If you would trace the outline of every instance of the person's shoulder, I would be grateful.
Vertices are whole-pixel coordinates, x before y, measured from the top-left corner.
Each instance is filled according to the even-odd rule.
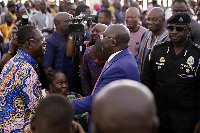
[[[142,26],[141,25],[139,30],[146,32],[148,30],[144,27]]]
[[[51,35],[46,38],[46,41],[54,42],[55,41],[59,38],[58,37],[56,33],[57,32],[53,32]]]
[[[3,24],[1,24],[0,27],[3,27],[7,24],[5,23]]]
[[[192,46],[192,48],[196,49],[199,53],[200,51],[200,45],[196,43],[190,41],[190,42]]]
[[[191,24],[190,22],[191,26],[191,27],[198,26],[200,26],[200,24],[196,21],[193,19],[191,19]]]

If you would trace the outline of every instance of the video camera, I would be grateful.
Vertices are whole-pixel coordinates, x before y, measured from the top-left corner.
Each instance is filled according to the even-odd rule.
[[[29,19],[28,15],[22,15],[21,24],[21,26],[25,26],[28,25],[28,19]]]
[[[87,14],[83,12],[84,13],[82,13],[78,16],[77,16],[74,18],[72,18],[72,24],[69,24],[68,27],[69,35],[76,36],[80,36],[85,35],[85,30],[87,25],[87,21],[90,21],[95,20],[95,15],[87,15]]]

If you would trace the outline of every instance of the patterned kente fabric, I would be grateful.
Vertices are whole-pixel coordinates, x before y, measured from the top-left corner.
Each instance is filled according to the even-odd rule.
[[[23,51],[19,50],[18,50],[17,54],[8,62],[5,65],[0,76],[0,132],[3,133],[17,133],[26,132],[26,133],[30,131],[30,121],[32,116],[35,112],[35,110],[37,106],[43,97],[42,98],[41,88],[41,84],[39,80],[39,77],[37,73],[37,68],[38,66],[35,60],[29,55]]]

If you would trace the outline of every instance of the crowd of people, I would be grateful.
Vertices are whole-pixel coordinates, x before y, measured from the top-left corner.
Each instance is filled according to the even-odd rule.
[[[95,4],[93,13],[88,5],[83,1],[71,3],[63,0],[58,8],[52,3],[48,3],[44,0],[34,2],[27,1],[23,4],[15,3],[10,0],[7,4],[7,8],[0,6],[1,11],[0,20],[0,73],[0,132],[5,133],[24,132],[28,132],[42,133],[46,132],[59,133],[65,132],[70,133],[82,133],[86,132],[90,133],[120,133],[124,132],[129,133],[142,133],[146,132],[157,133],[200,133],[200,36],[199,12],[192,0],[174,0],[169,10],[165,9],[154,0],[149,5],[147,11],[143,11],[140,7],[138,2],[126,1],[122,7],[120,1],[116,0],[111,4],[109,0],[102,0],[102,5]],[[167,12],[171,11],[171,15],[167,18]]]

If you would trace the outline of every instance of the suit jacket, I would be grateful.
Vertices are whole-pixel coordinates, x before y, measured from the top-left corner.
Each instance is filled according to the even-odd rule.
[[[41,11],[38,12],[32,16],[31,21],[32,19],[32,23],[33,21],[36,25],[36,27],[37,25],[40,31],[41,29],[41,32],[44,27],[53,29],[54,27],[54,21],[53,20],[54,18],[52,14],[48,12],[46,13],[48,17],[49,21],[48,27],[47,25],[46,25],[44,16],[43,15]]]
[[[91,110],[91,105],[95,96],[104,86],[113,81],[121,79],[129,79],[134,80],[140,82],[140,79],[139,70],[134,57],[129,51],[128,48],[115,55],[110,61],[109,61],[107,65],[103,70],[97,83],[95,91],[93,94],[82,99],[76,100],[71,102],[73,105],[75,110],[75,114],[79,114],[85,112],[90,112]]]

